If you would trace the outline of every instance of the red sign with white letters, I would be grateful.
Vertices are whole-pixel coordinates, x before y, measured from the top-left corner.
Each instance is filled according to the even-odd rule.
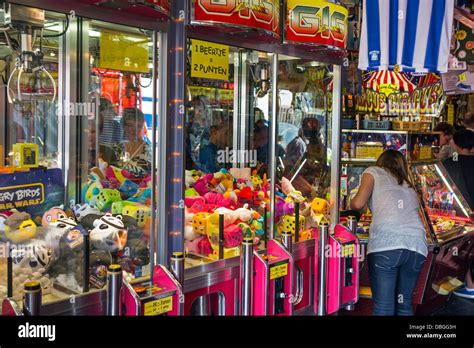
[[[280,32],[279,27],[280,13],[279,0],[194,0],[194,20],[200,22],[209,22],[244,26],[258,29],[273,33],[275,36],[279,36]]]
[[[347,24],[348,11],[345,7],[323,0],[287,0],[287,7],[286,30],[285,37],[287,41],[330,46],[345,49],[347,44],[348,22]]]

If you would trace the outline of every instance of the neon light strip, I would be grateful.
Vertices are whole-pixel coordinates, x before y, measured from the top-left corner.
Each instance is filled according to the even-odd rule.
[[[440,170],[437,164],[435,164],[435,166],[436,170],[443,181],[445,185],[449,190],[451,192],[454,194],[454,197],[456,201],[461,208],[466,217],[469,217],[469,215],[466,210],[462,204],[454,191]]]

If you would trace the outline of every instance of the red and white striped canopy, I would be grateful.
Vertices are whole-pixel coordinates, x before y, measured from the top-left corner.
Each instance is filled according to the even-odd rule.
[[[385,71],[375,71],[371,73],[371,75],[365,83],[365,89],[372,89],[378,92],[378,85],[391,84],[399,86],[399,91],[402,92],[402,91],[411,93],[417,87],[413,83],[408,80],[402,73],[392,71],[388,71],[384,70]]]

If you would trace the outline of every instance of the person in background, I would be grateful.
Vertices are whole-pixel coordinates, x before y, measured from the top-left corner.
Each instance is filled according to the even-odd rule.
[[[466,113],[463,119],[463,125],[466,129],[474,132],[474,112],[469,112],[467,113]]]
[[[253,134],[253,142],[254,146],[253,150],[255,150],[257,154],[257,161],[262,164],[268,165],[269,153],[269,129],[265,122],[263,118],[255,122]]]
[[[293,167],[298,161],[307,151],[307,140],[304,134],[303,126],[298,130],[298,135],[292,140],[288,144],[286,148],[286,167]]]
[[[137,108],[124,108],[122,119],[124,134],[124,140],[114,146],[115,154],[116,154],[117,166],[128,171],[138,177],[143,177],[149,174],[151,169],[151,147],[145,142],[143,133],[145,122],[145,118],[143,112]]]
[[[209,111],[204,96],[195,96],[188,106],[187,111],[186,138],[186,158],[191,159],[193,163],[199,167],[199,155],[202,148],[209,144],[209,131],[208,127],[209,115]],[[187,165],[188,169],[195,168]]]
[[[122,134],[121,127],[120,123],[116,120],[116,116],[115,108],[112,102],[104,97],[100,97],[99,114],[99,144],[102,145],[111,147],[115,144],[119,143],[122,139]]]
[[[408,166],[406,159],[401,153],[395,150],[387,150],[379,156],[375,166],[368,167],[362,175],[361,183],[358,191],[350,203],[351,209],[362,211],[368,205],[372,213],[372,223],[369,230],[368,259],[368,268],[374,306],[373,314],[390,316],[397,315],[412,315],[412,295],[428,252],[424,226],[419,213],[419,202],[417,194],[409,177]]]
[[[92,166],[97,165],[96,161],[100,158],[109,163],[115,160],[113,148],[122,141],[122,136],[121,125],[116,119],[115,109],[111,101],[104,97],[101,96],[97,118],[91,118],[88,123],[89,137],[89,161]],[[97,148],[97,139],[99,143]]]
[[[453,135],[454,147],[455,147],[453,157],[446,159],[443,163],[449,175],[466,201],[470,208],[474,211],[474,156],[472,151],[474,148],[474,132],[467,129],[460,129]],[[454,291],[454,295],[465,298],[474,299],[474,262],[471,262],[469,271],[467,272],[464,286]]]
[[[450,124],[446,122],[439,122],[433,130],[433,131],[438,132],[442,132],[440,139],[440,146],[439,159],[444,160],[452,156],[453,151],[453,147],[452,138],[455,132],[455,127]]]
[[[201,148],[199,155],[199,159],[200,167],[199,169],[207,173],[215,173],[221,169],[219,159],[218,152],[223,146],[226,140],[226,126],[222,125],[214,125],[210,127],[209,134],[209,143]]]
[[[453,156],[443,161],[443,164],[448,172],[449,175],[472,210],[474,210],[474,156],[472,152],[474,148],[474,132],[464,129],[460,129],[453,135],[454,149]]]

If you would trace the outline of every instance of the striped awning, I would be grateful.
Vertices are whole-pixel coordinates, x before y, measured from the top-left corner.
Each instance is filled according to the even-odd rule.
[[[437,83],[440,82],[440,75],[435,73],[428,73],[419,77],[419,79],[417,85],[420,88],[427,87],[429,86]]]
[[[398,92],[407,92],[411,93],[417,87],[402,73],[391,71],[384,70],[382,71],[373,71],[365,82],[365,89],[372,89],[379,92],[379,87],[382,86],[392,85],[398,87]]]

